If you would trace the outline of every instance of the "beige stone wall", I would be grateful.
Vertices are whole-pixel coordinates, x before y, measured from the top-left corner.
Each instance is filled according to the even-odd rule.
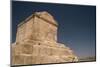
[[[33,29],[34,27],[33,34],[33,38],[36,38],[37,36],[37,39],[48,41],[57,41],[57,27],[53,25],[48,23],[48,22],[43,20],[43,19],[36,17],[34,17],[34,22]],[[36,36],[36,34],[37,34],[37,35]]]
[[[32,34],[33,28],[33,18],[32,18],[26,22],[18,27],[17,31],[17,35],[16,40],[18,42],[24,41],[26,39],[31,39],[31,37],[33,33]]]
[[[25,24],[21,25],[21,26],[17,28],[17,32],[16,41],[19,42],[23,40],[24,40],[25,32]]]

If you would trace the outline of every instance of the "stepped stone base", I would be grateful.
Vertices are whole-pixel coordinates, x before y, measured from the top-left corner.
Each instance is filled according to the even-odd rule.
[[[31,42],[33,43],[28,42],[18,43],[13,44],[12,47],[12,52],[13,50],[12,55],[12,60],[13,58],[12,63],[14,65],[20,65],[35,64],[39,64],[54,63],[69,62],[77,62],[78,60],[76,56],[75,56],[70,48],[63,46],[60,45],[60,43],[52,43],[48,45],[45,45],[46,43],[39,42],[35,41]],[[48,46],[50,45],[54,44],[52,45],[57,44],[54,46]]]

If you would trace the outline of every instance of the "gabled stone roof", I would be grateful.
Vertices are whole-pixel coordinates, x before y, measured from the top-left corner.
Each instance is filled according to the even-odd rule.
[[[53,24],[58,25],[58,23],[57,23],[52,15],[46,11],[42,11],[44,12],[35,12],[35,15],[37,15],[41,18],[48,21],[49,22]]]
[[[47,22],[56,26],[58,26],[58,23],[57,23],[52,15],[46,11],[41,11],[43,12],[36,12],[31,15],[19,24],[17,25],[19,26],[23,24],[29,20],[30,19],[36,16],[39,18],[43,19],[44,21],[48,21]]]

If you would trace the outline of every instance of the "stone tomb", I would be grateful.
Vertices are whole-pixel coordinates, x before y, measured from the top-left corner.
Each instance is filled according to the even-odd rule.
[[[78,61],[77,56],[75,56],[72,50],[68,47],[64,46],[64,44],[58,43],[57,40],[57,31],[58,25],[54,18],[52,18],[54,17],[47,12],[45,11],[42,12],[36,12],[30,16],[18,25],[16,39],[15,43],[12,44],[12,65],[20,65],[35,64],[39,64],[54,63],[71,62],[76,62]]]

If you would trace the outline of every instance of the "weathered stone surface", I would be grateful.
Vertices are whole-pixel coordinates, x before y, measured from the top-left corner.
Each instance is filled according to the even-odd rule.
[[[17,42],[13,43],[12,48],[12,65],[19,65],[34,64],[38,64],[53,63],[70,62],[74,62],[78,61],[77,57],[75,56],[73,52],[70,48],[65,46],[64,44],[58,43],[57,42],[57,29],[58,25],[56,21],[54,20],[53,16],[52,16],[47,12],[35,12],[37,13],[33,14],[20,24],[18,26],[17,32],[16,41]]]

